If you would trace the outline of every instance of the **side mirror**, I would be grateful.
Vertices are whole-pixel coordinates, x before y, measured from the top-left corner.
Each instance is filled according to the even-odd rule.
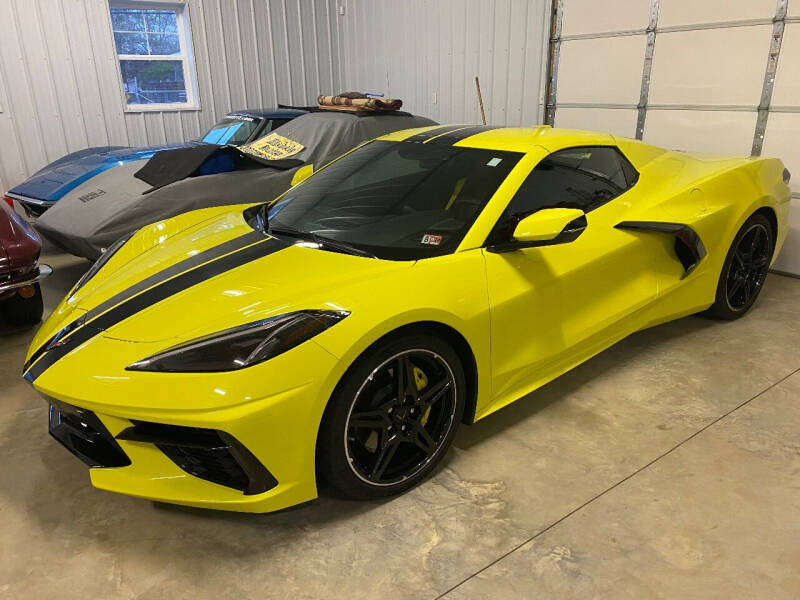
[[[295,186],[305,180],[313,174],[314,170],[312,164],[308,164],[299,168],[294,174],[291,182],[291,186]]]
[[[549,208],[540,210],[524,218],[517,224],[511,241],[493,246],[487,249],[496,252],[504,252],[516,250],[522,248],[554,245],[572,242],[583,233],[587,225],[585,214],[581,209]]]

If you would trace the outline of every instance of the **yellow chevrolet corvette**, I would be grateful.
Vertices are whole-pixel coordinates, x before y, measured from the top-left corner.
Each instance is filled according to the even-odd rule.
[[[671,151],[611,135],[558,129],[437,126],[389,134],[362,146],[325,166],[270,203],[199,210],[148,226],[110,247],[60,304],[33,339],[23,374],[50,403],[50,433],[89,466],[92,483],[99,488],[179,504],[253,512],[272,511],[316,498],[318,478],[349,498],[372,498],[401,492],[422,481],[443,458],[460,423],[473,423],[521,397],[637,330],[702,311],[723,319],[738,318],[751,308],[788,230],[789,174],[778,159],[710,157]]]

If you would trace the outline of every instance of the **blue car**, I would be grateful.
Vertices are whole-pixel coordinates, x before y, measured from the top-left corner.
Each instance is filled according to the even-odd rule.
[[[98,175],[112,168],[148,160],[158,151],[183,147],[204,143],[220,145],[239,145],[251,142],[306,112],[301,110],[278,108],[274,109],[252,109],[231,112],[207,131],[200,139],[179,144],[136,148],[117,146],[94,147],[71,153],[44,167],[24,182],[11,189],[6,195],[22,204],[31,215],[39,216],[61,198]]]

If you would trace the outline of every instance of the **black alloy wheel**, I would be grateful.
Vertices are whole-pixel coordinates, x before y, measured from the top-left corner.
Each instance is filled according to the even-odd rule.
[[[752,301],[758,294],[765,280],[772,252],[770,231],[761,223],[754,223],[739,240],[733,252],[733,259],[729,268],[726,285],[726,297],[729,308],[734,311],[742,311],[749,307]]]
[[[761,213],[754,213],[744,223],[735,237],[728,251],[718,282],[715,302],[705,313],[711,316],[720,319],[731,320],[736,319],[746,314],[755,302],[763,287],[774,250],[774,234],[771,222]]]
[[[463,413],[466,383],[462,365],[457,355],[447,343],[434,336],[413,334],[382,343],[359,359],[344,377],[330,401],[320,429],[317,450],[318,469],[321,475],[345,496],[357,498],[381,497],[408,489],[423,479],[443,457],[452,440]]]
[[[348,460],[354,473],[368,484],[382,486],[392,485],[406,480],[420,470],[436,455],[454,422],[456,403],[456,383],[451,369],[441,356],[429,350],[413,349],[395,355],[373,370],[359,388],[348,417],[344,440]]]

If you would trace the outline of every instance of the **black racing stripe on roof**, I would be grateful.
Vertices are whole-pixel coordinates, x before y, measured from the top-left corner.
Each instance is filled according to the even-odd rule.
[[[441,145],[452,145],[476,134],[501,128],[500,126],[494,126],[487,125],[483,126],[463,127],[440,136],[435,139],[431,140],[430,144]]]
[[[422,143],[436,136],[459,129],[464,127],[464,125],[450,125],[446,126],[442,126],[417,134],[405,139],[404,142]]]
[[[50,349],[44,346],[45,352],[24,372],[24,378],[32,383],[45,371],[59,360],[84,343],[123,321],[153,305],[209,279],[285,248],[289,245],[276,238],[266,238],[262,237],[262,241],[255,243],[191,269],[133,296],[92,320],[83,322],[62,342]]]

